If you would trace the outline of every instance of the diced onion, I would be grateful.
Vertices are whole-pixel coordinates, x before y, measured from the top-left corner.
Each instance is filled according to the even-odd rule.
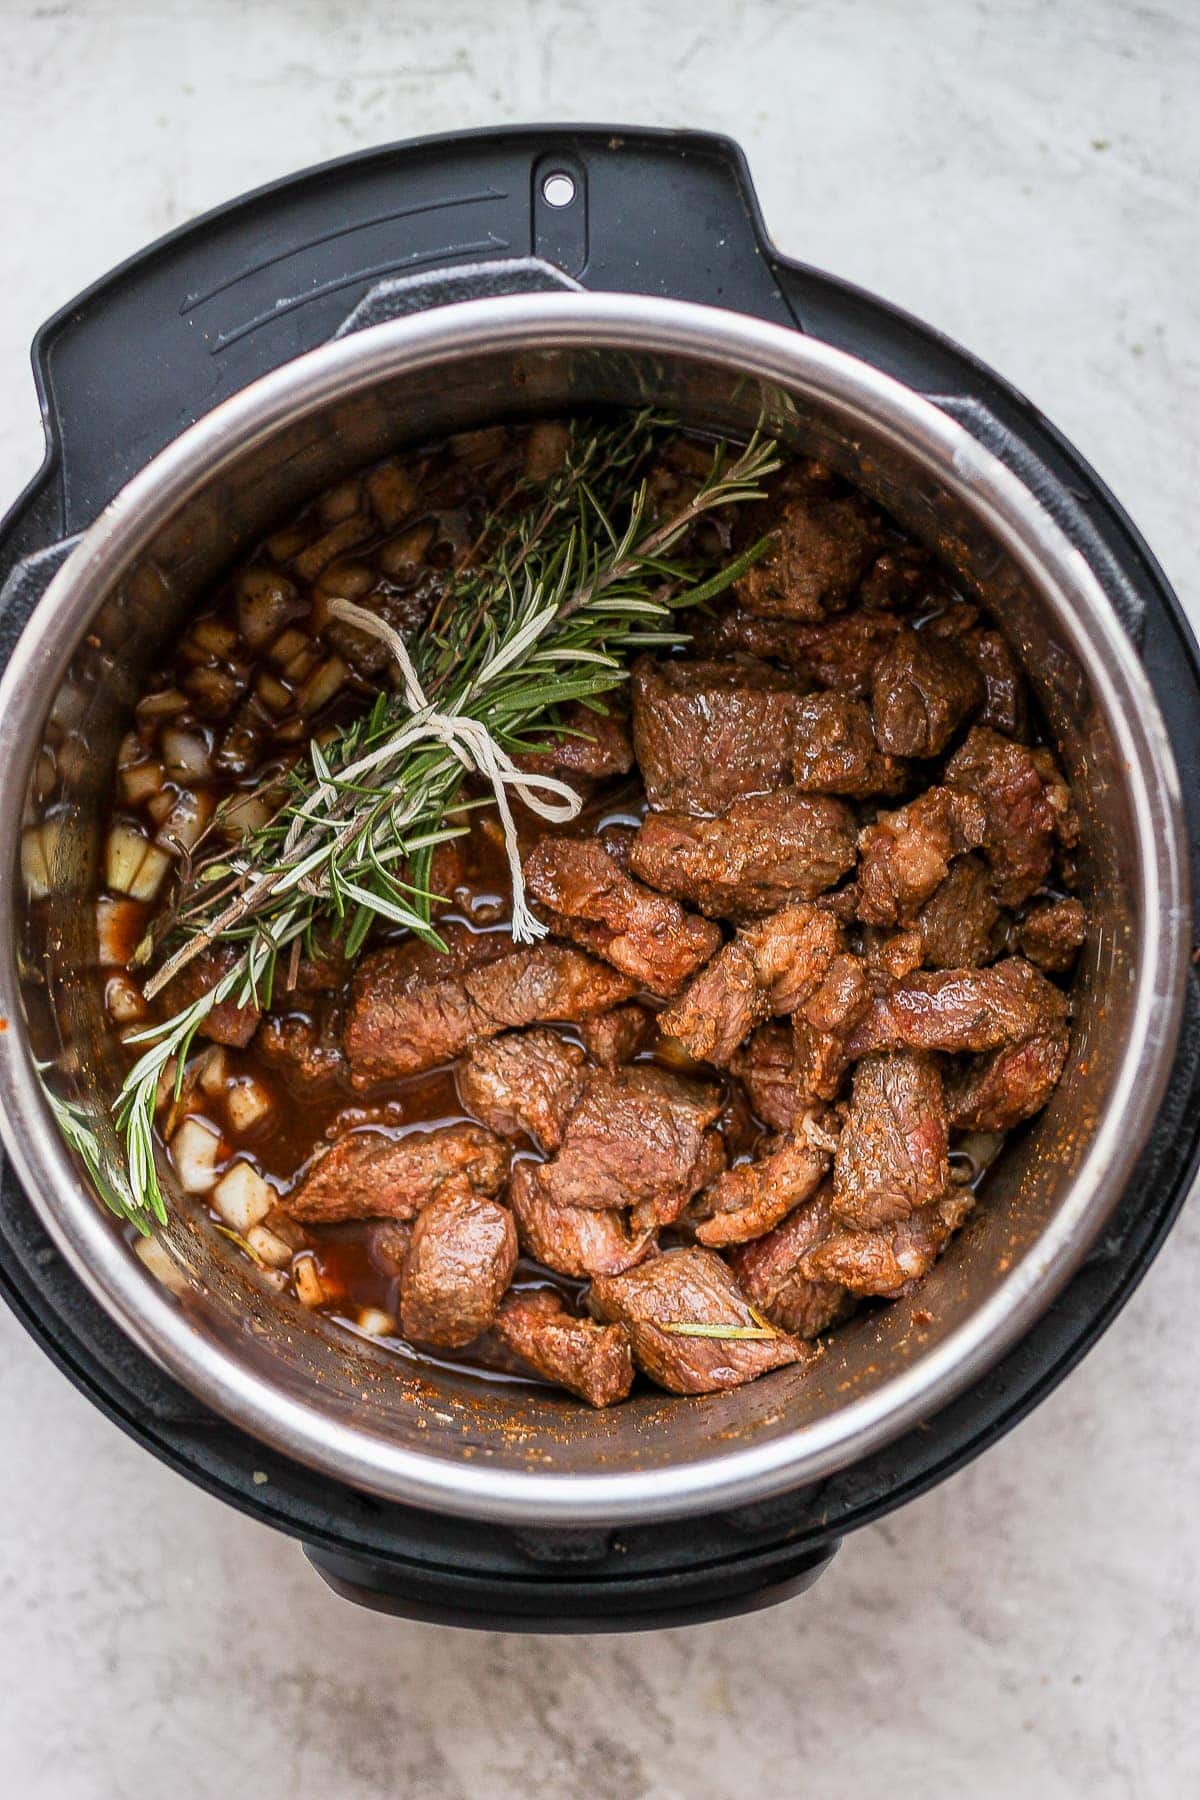
[[[237,609],[239,629],[247,645],[254,650],[263,649],[281,630],[287,619],[297,606],[297,592],[293,584],[283,575],[264,567],[255,567],[244,571],[237,580]]]
[[[214,617],[209,617],[196,621],[183,648],[186,655],[193,645],[205,655],[224,657],[230,655],[236,646],[237,634],[232,626]]]
[[[147,719],[152,718],[173,716],[188,709],[187,696],[177,688],[171,688],[144,696],[138,703],[136,709],[139,717]]]
[[[185,1192],[199,1194],[211,1192],[216,1178],[216,1165],[220,1159],[221,1141],[214,1129],[206,1122],[193,1115],[188,1115],[171,1137],[170,1148],[179,1181]]]
[[[382,526],[388,530],[394,529],[412,510],[415,503],[417,490],[411,475],[399,462],[389,461],[376,467],[366,478],[365,484],[370,502]]]
[[[207,792],[186,790],[180,795],[168,816],[160,825],[155,841],[160,848],[178,854],[192,850],[203,832],[215,808],[215,801]]]
[[[207,717],[218,718],[227,714],[244,690],[244,681],[231,671],[204,664],[190,671],[185,680],[186,689],[196,702],[199,710]]]
[[[348,480],[325,492],[320,501],[318,510],[322,522],[327,525],[335,525],[359,512],[362,501],[360,485],[356,480]]]
[[[43,836],[44,826],[30,826],[21,834],[20,863],[22,876],[27,894],[32,899],[46,898],[52,890],[50,873],[46,858]]]
[[[383,1309],[372,1307],[363,1307],[356,1313],[356,1322],[358,1329],[368,1336],[381,1337],[394,1335],[398,1327],[395,1318]]]
[[[122,968],[127,965],[140,938],[145,915],[140,905],[135,901],[104,896],[96,904],[98,959],[101,965]]]
[[[435,526],[431,521],[412,527],[384,544],[378,553],[379,565],[385,574],[394,578],[410,577],[422,563],[435,535]]]
[[[161,792],[165,777],[161,764],[155,761],[145,761],[127,766],[121,770],[120,781],[122,797],[131,805],[139,805]]]
[[[143,1019],[146,1013],[146,1006],[140,988],[126,975],[112,975],[105,984],[104,997],[109,1017],[118,1025],[131,1025]]]
[[[162,732],[161,745],[167,771],[173,777],[205,778],[212,773],[211,754],[207,741],[200,733],[169,726]]]
[[[264,670],[258,675],[255,686],[257,695],[268,709],[276,715],[281,715],[289,710],[292,702],[292,692],[279,679],[268,670]]]
[[[140,1238],[134,1246],[134,1252],[150,1274],[162,1285],[177,1295],[187,1292],[190,1285],[182,1269],[175,1263],[160,1240],[154,1237]]]
[[[310,716],[320,710],[332,700],[348,678],[349,670],[342,658],[336,655],[329,658],[315,669],[300,689],[297,696],[297,702],[300,713],[304,716]]]
[[[234,796],[225,802],[219,822],[229,835],[238,836],[258,830],[270,820],[276,809],[266,795],[255,790]]]
[[[219,1097],[223,1092],[228,1079],[228,1058],[225,1050],[222,1046],[214,1045],[205,1054],[201,1060],[198,1077],[198,1085],[203,1092],[211,1097]]]
[[[315,1260],[310,1253],[297,1258],[294,1264],[293,1275],[297,1297],[305,1307],[314,1308],[322,1306],[326,1300],[326,1293]]]
[[[170,865],[170,859],[161,849],[149,843],[133,825],[119,820],[110,830],[106,850],[106,885],[113,891],[126,894],[135,899],[148,901],[154,898]]]
[[[220,1177],[212,1191],[212,1203],[226,1224],[243,1236],[264,1220],[274,1204],[274,1192],[258,1171],[246,1162],[236,1162]]]
[[[246,1240],[258,1257],[272,1269],[284,1269],[290,1265],[293,1253],[291,1247],[279,1236],[266,1225],[258,1224],[246,1232]]]
[[[272,1111],[273,1103],[271,1095],[263,1083],[253,1076],[246,1076],[237,1079],[228,1086],[225,1097],[227,1114],[231,1128],[235,1133],[242,1134],[250,1130]]]

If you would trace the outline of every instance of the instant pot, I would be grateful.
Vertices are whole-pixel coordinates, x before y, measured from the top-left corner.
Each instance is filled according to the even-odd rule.
[[[766,236],[740,151],[716,136],[549,126],[428,140],[355,156],[254,193],[164,239],[100,282],[41,329],[33,353],[48,442],[44,468],[1,525],[0,845],[0,1094],[8,1159],[0,1199],[0,1289],[19,1318],[79,1388],[140,1443],[205,1488],[295,1538],[339,1593],[409,1616],[505,1629],[598,1630],[688,1622],[769,1603],[814,1581],[846,1534],[921,1492],[992,1443],[1056,1385],[1110,1323],[1160,1246],[1189,1189],[1200,1152],[1200,1017],[1188,898],[1200,837],[1200,659],[1176,599],[1139,535],[1095,474],[1030,403],[956,346],[871,295],[779,255]],[[481,423],[614,402],[667,405],[688,425],[741,435],[761,420],[791,445],[834,463],[935,550],[970,595],[998,616],[1034,687],[1082,809],[1081,884],[1096,926],[1075,983],[1076,1037],[1062,1086],[989,1174],[984,1203],[917,1294],[852,1319],[809,1371],[786,1369],[735,1393],[685,1400],[649,1392],[603,1414],[531,1385],[489,1383],[387,1355],[272,1292],[183,1206],[162,1238],[163,1286],[131,1252],[56,1129],[42,1078],[109,1147],[117,1064],[91,972],[101,808],[137,684],[208,583],[300,502],[351,470],[407,443]],[[35,903],[20,875],[21,831],[55,822]],[[38,750],[49,729],[57,747],[52,779]]]

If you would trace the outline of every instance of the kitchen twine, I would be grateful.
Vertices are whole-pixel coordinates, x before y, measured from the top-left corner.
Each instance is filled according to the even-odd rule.
[[[478,772],[491,784],[503,829],[513,897],[511,933],[514,941],[531,943],[546,935],[549,928],[533,914],[527,902],[518,836],[508,799],[509,788],[534,814],[550,823],[566,823],[579,816],[582,798],[564,781],[520,769],[493,737],[483,722],[457,713],[442,713],[427,699],[402,635],[381,618],[345,598],[331,599],[328,611],[351,626],[383,641],[400,670],[405,701],[414,717],[401,735],[338,773],[340,782],[349,782],[421,741],[440,742],[466,769]],[[512,645],[486,666],[478,678],[479,684],[514,655]],[[324,782],[314,798],[318,804],[336,797],[337,787]],[[392,820],[397,831],[410,821],[416,808],[414,803]],[[288,845],[302,834],[308,821],[302,816],[292,823]],[[529,623],[540,628],[540,618]]]

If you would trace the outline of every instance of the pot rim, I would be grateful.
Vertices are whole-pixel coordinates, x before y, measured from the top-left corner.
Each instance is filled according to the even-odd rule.
[[[415,1453],[293,1399],[191,1326],[180,1308],[140,1267],[82,1182],[45,1103],[23,1028],[0,1033],[0,1138],[46,1231],[84,1285],[134,1342],[215,1411],[284,1454],[390,1500],[475,1518],[539,1524],[624,1523],[685,1516],[782,1492],[843,1468],[944,1405],[994,1364],[1047,1306],[1083,1259],[1123,1189],[1165,1088],[1178,1034],[1189,940],[1186,839],[1179,783],[1168,737],[1152,689],[1096,575],[1031,489],[952,417],[874,366],[790,330],[722,309],[669,299],[578,292],[467,301],[385,323],[325,345],[264,376],[201,418],[134,476],[81,537],[27,624],[0,684],[0,838],[15,863],[28,765],[47,705],[100,599],[187,496],[228,462],[314,409],[390,378],[460,354],[518,347],[604,347],[690,356],[832,404],[923,466],[980,518],[1047,598],[1085,666],[1125,769],[1140,858],[1133,1020],[1106,1109],[1064,1199],[1039,1239],[984,1304],[934,1349],[868,1394],[778,1439],[664,1469],[590,1475],[540,1474]],[[23,1016],[12,955],[0,967],[0,1011],[15,1027]],[[14,945],[15,878],[0,884],[0,941]]]

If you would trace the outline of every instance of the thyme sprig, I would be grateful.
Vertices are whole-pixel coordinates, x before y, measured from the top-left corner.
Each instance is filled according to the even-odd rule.
[[[124,1081],[114,1111],[125,1145],[130,1218],[166,1217],[155,1161],[154,1122],[160,1083],[172,1073],[178,1094],[192,1041],[212,1009],[223,1001],[267,1007],[280,954],[313,943],[317,925],[331,925],[347,957],[355,955],[379,918],[438,942],[431,918],[430,864],[435,847],[464,831],[462,781],[470,771],[491,784],[508,840],[514,887],[513,935],[532,937],[543,929],[523,905],[519,857],[505,790],[512,788],[545,817],[568,818],[580,804],[565,784],[520,772],[512,758],[540,747],[553,735],[562,705],[578,700],[603,710],[600,698],[627,678],[629,652],[685,641],[673,614],[719,595],[765,552],[765,538],[714,572],[683,543],[698,519],[762,497],[762,480],[779,466],[774,443],[757,439],[738,452],[718,443],[709,470],[692,495],[654,519],[642,467],[671,424],[648,412],[611,426],[572,426],[563,467],[544,488],[522,487],[487,523],[466,563],[449,579],[427,625],[412,644],[388,641],[402,676],[400,693],[380,693],[371,709],[330,738],[310,740],[307,758],[289,771],[274,815],[235,847],[201,847],[182,882],[170,920],[178,945],[144,985],[150,998],[207,948],[232,947],[236,957],[189,1006],[129,1039],[147,1047]],[[336,603],[345,621],[387,636],[390,630],[345,602]]]

